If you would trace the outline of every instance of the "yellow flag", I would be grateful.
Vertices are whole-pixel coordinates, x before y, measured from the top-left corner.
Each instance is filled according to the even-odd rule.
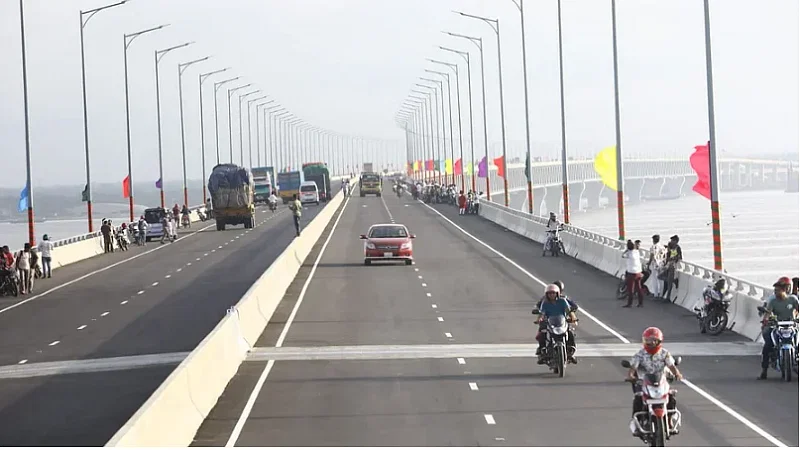
[[[445,170],[446,174],[452,174],[453,172],[453,161],[450,159],[446,159],[445,162]]]
[[[605,148],[596,155],[594,162],[594,169],[600,176],[602,181],[605,186],[616,191],[617,187],[617,181],[616,158],[617,157],[616,146],[612,146]]]
[[[471,162],[469,163],[468,163],[465,171],[466,175],[472,175],[473,167],[473,163]]]
[[[420,168],[420,165],[418,160],[413,162],[413,170],[416,172],[418,172]]]

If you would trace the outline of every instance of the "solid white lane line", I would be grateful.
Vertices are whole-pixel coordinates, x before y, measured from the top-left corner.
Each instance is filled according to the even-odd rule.
[[[104,317],[110,314],[111,313],[107,311],[103,313],[102,312],[101,317]]]
[[[765,439],[774,445],[780,447],[788,447],[782,441],[771,435],[748,419],[722,402],[688,380],[684,378],[683,383],[688,387],[736,419],[751,430]],[[515,267],[525,274],[530,278],[543,286],[547,285],[518,264],[487,244],[471,234],[458,225],[434,208],[433,208],[421,201],[423,205],[437,214],[454,227]],[[623,343],[630,344],[630,341],[619,333],[587,312],[585,308],[581,306],[581,312],[591,320],[617,338]]]
[[[165,247],[156,247],[156,248],[143,252],[126,259],[91,272],[79,277],[61,284],[41,293],[4,308],[0,310],[0,314],[1,314],[44,296],[97,274],[105,271],[143,256],[159,250]],[[193,236],[211,227],[211,225],[188,235],[179,238],[174,242],[177,242],[189,237]]]
[[[488,425],[495,425],[496,423],[494,418],[493,415],[489,414],[484,414],[484,417]]]
[[[465,359],[463,358],[457,358],[457,361],[459,365],[465,365],[466,363]]]
[[[51,343],[47,345],[50,346],[54,346],[60,343],[60,342],[61,341],[57,340],[52,342]]]
[[[26,359],[24,359],[20,361],[19,360],[18,364],[24,364],[28,362],[28,360]]]
[[[128,303],[128,300],[127,300],[120,302],[120,305],[124,305]]]
[[[451,338],[453,337],[451,333],[447,332],[444,333],[447,338]]]
[[[469,384],[470,390],[474,391],[478,391],[479,389],[477,385],[478,384],[474,382],[470,382]]]
[[[350,197],[346,198],[337,218],[333,225],[329,234],[325,241],[303,286],[293,309],[290,314],[276,343],[276,347],[281,347],[303,301],[306,293],[315,273],[328,245],[335,233],[335,231],[349,203]],[[270,360],[258,380],[225,446],[228,447],[233,447],[236,443],[259,395],[274,364],[275,360]]]
[[[77,330],[82,330],[86,328],[88,326],[86,325],[82,325],[79,327],[77,327]]]
[[[440,322],[444,322],[444,318],[442,317],[437,317],[437,320]]]

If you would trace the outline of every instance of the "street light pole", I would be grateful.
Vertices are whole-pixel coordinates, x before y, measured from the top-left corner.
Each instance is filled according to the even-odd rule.
[[[533,215],[533,189],[532,182],[531,143],[529,109],[528,83],[525,32],[524,11],[524,0],[512,0],[519,10],[520,16],[521,35],[522,45],[523,79],[525,110],[526,138],[526,170],[528,202],[529,208],[529,213]],[[560,0],[559,1],[559,15],[560,13]]]
[[[220,163],[219,135],[218,122],[218,90],[224,85],[230,82],[238,80],[241,77],[235,77],[229,79],[214,83],[214,107],[215,129],[216,160],[216,164],[219,165]]]
[[[244,167],[243,140],[243,127],[242,104],[243,100],[244,100],[251,95],[262,92],[260,90],[255,90],[239,96],[238,101],[238,116],[239,130],[240,152],[240,162],[242,167]],[[248,127],[249,125],[249,114],[248,116]]]
[[[132,223],[134,220],[134,192],[132,174],[132,161],[131,138],[130,113],[128,70],[128,61],[127,52],[129,47],[136,38],[142,35],[167,27],[169,25],[163,25],[130,34],[124,34],[124,75],[125,93],[126,115],[126,132],[127,154],[128,173],[129,217]]]
[[[163,150],[161,124],[160,92],[159,77],[159,65],[160,61],[165,55],[171,51],[189,46],[194,42],[188,42],[183,44],[172,47],[162,50],[157,50],[154,52],[156,84],[157,118],[158,137],[159,169],[160,200],[162,209],[165,207],[164,183],[163,172]]]
[[[455,164],[454,153],[453,148],[454,144],[452,114],[451,88],[450,85],[449,74],[443,74],[439,72],[431,71],[425,68],[425,72],[442,74],[446,78],[447,84],[448,103],[449,121],[449,126],[451,139],[450,144],[450,152],[452,164]],[[420,78],[424,80],[436,83],[442,92],[441,106],[442,112],[442,134],[445,135],[446,131],[444,125],[444,88],[442,80],[437,80],[425,78]],[[455,174],[453,174],[452,179],[453,184],[455,184]],[[444,152],[446,157],[447,146],[445,145]]]
[[[85,52],[84,39],[84,28],[95,14],[103,10],[122,5],[128,0],[124,0],[119,2],[87,11],[79,10],[80,28],[81,77],[82,87],[83,117],[84,133],[85,167],[86,165],[86,186],[85,191],[86,193],[88,228],[89,233],[93,233],[91,174],[88,121],[87,93],[86,88]],[[84,15],[88,17],[84,21]],[[31,190],[30,184],[27,189]]]
[[[462,122],[460,96],[460,86],[458,66],[457,65],[437,60],[429,59],[431,62],[442,65],[446,66],[454,70],[456,76],[457,102],[458,120],[459,130],[459,134],[460,156],[463,163],[463,143]],[[462,176],[462,191],[464,188],[464,181]]]
[[[562,187],[562,196],[564,204],[564,217],[565,223],[570,224],[570,205],[569,188],[568,165],[566,137],[565,105],[564,82],[563,56],[562,35],[562,17],[561,0],[558,0],[557,8],[558,10],[558,43],[559,65],[560,104],[561,124],[561,131]]]
[[[179,113],[180,117],[181,139],[182,166],[183,172],[183,186],[184,206],[188,207],[189,203],[188,198],[188,186],[186,164],[185,139],[185,133],[183,107],[182,79],[182,75],[185,70],[192,65],[208,60],[209,56],[184,63],[178,63],[179,99]]]
[[[617,188],[617,199],[618,221],[619,241],[625,241],[625,235],[624,187],[623,154],[621,143],[620,109],[619,98],[618,65],[617,37],[616,14],[616,0],[611,0],[612,22],[613,69],[614,89],[615,115],[616,162]]]
[[[482,42],[482,38],[478,38],[450,32],[444,32],[444,33],[454,37],[464,38],[476,45],[479,50],[480,55],[481,69],[482,106],[483,116],[484,141],[485,159],[487,165],[486,188],[486,195],[487,201],[491,201],[490,183],[488,171],[489,154],[488,151],[488,130],[487,123],[486,100],[485,77],[485,71],[484,56]],[[475,173],[477,168],[473,167],[473,181],[475,178]],[[474,156],[473,158],[473,165],[474,163]]]
[[[499,88],[500,92],[501,128],[503,156],[503,170],[504,174],[503,178],[504,188],[504,203],[507,208],[509,205],[508,178],[507,163],[506,134],[505,127],[503,82],[502,69],[501,48],[499,20],[482,17],[473,15],[469,15],[462,12],[456,12],[465,17],[481,20],[489,25],[496,34],[497,39],[498,61]],[[487,170],[489,162],[487,158]]]
[[[439,103],[439,97],[436,88],[416,83],[415,86],[424,87],[430,89],[433,95],[432,117],[434,121],[431,126],[432,128],[432,134],[436,143],[436,148],[434,156],[436,163],[445,164],[446,154],[442,155],[442,151],[440,145],[440,141],[444,139],[444,133],[442,132],[441,136],[435,136],[440,134],[439,123],[439,111],[437,107]],[[446,183],[446,175],[443,181],[443,167],[439,166],[438,169],[438,175],[439,182],[443,184]],[[427,92],[416,90],[412,90],[412,92],[423,94]],[[434,164],[434,173],[436,172],[437,166],[439,164]],[[443,102],[444,92],[442,92],[442,108],[443,106]],[[442,117],[442,121],[444,121],[444,117]],[[441,159],[443,155],[445,159]]]
[[[237,91],[244,88],[251,86],[252,83],[248,83],[248,84],[231,89],[227,90],[228,121],[229,135],[229,142],[230,164],[233,164],[233,158],[232,135],[232,118],[231,103],[230,105],[232,95]]]
[[[466,61],[467,67],[468,88],[469,110],[470,132],[470,139],[471,159],[474,164],[474,137],[473,114],[472,102],[471,79],[471,70],[469,53],[441,46],[439,48],[443,50],[458,54]],[[474,169],[472,172],[472,190],[476,189],[476,184]],[[462,146],[462,190],[463,188],[463,169],[464,165],[463,150]],[[460,109],[460,90],[458,91],[459,99],[459,125],[461,124]]]
[[[266,95],[253,99],[247,101],[247,121],[248,141],[248,145],[249,161],[250,171],[253,167],[252,162],[252,134],[251,113],[250,106],[256,101],[265,99],[267,96]],[[243,162],[244,162],[242,157],[242,166],[244,166]]]
[[[205,149],[204,117],[204,111],[203,92],[202,87],[205,80],[209,77],[229,70],[229,68],[220,69],[220,70],[199,74],[199,93],[200,115],[201,147],[202,184],[203,191],[202,192],[202,198],[205,203],[206,197],[206,172]],[[216,110],[216,88],[215,90],[215,135],[217,134],[216,123],[216,119],[217,115]]]

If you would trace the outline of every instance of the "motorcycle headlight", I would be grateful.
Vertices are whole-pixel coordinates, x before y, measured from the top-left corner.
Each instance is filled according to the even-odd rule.
[[[647,388],[647,393],[650,398],[661,398],[667,395],[667,384],[661,384],[660,386],[648,385]]]
[[[792,329],[788,328],[781,328],[783,329],[779,329],[779,333],[782,338],[790,338],[793,336],[794,332]]]
[[[568,327],[565,325],[566,326],[553,327],[552,330],[553,334],[560,335],[566,334],[567,332]]]

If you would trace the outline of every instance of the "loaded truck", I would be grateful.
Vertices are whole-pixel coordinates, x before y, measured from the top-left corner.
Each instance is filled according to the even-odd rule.
[[[329,172],[327,165],[323,162],[315,162],[303,164],[303,170],[305,181],[313,181],[316,183],[320,198],[323,202],[327,202],[331,197],[332,190]]]
[[[362,172],[365,173],[370,173],[374,172],[373,167],[373,163],[369,162],[371,163],[363,163],[363,168]]]
[[[360,196],[364,197],[368,194],[373,194],[380,198],[382,194],[382,180],[380,174],[372,172],[366,172],[361,174],[359,181]]]
[[[303,171],[288,171],[279,173],[277,179],[277,183],[280,188],[279,194],[284,204],[286,204],[293,199],[293,195],[297,194],[299,197],[300,187],[305,180]]]
[[[254,201],[256,204],[261,203],[267,203],[270,195],[273,189],[272,167],[259,167],[252,169],[253,179],[255,187],[254,194]]]
[[[213,211],[218,231],[224,231],[227,225],[234,225],[243,224],[245,228],[253,228],[255,224],[255,212],[254,197],[255,185],[252,173],[247,169],[234,164],[221,164],[214,167],[209,178],[208,187],[212,199]]]

